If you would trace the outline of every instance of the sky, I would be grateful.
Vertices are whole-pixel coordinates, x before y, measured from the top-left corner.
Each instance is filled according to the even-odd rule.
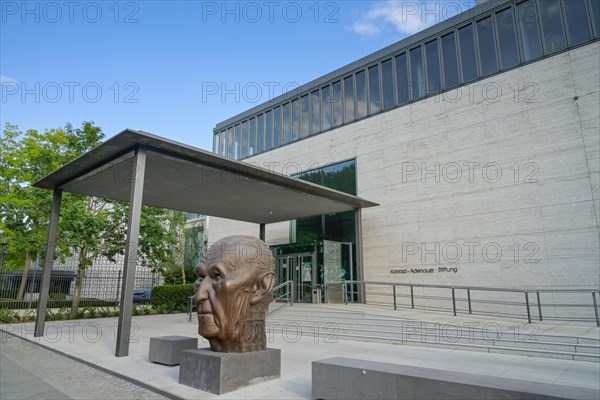
[[[17,124],[21,130],[58,128],[69,122],[78,127],[83,121],[91,121],[101,127],[108,138],[127,128],[138,129],[211,151],[213,127],[218,123],[297,87],[472,7],[475,0],[407,1],[256,1],[10,1],[0,0],[0,122],[3,128],[6,123]]]

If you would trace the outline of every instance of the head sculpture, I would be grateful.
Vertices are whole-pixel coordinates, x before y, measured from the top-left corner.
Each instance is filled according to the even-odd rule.
[[[206,255],[195,269],[196,276],[194,301],[197,305],[199,327],[198,333],[209,341],[211,350],[218,352],[252,352],[266,349],[265,319],[272,296],[272,289],[276,279],[274,271],[274,260],[270,250],[264,242],[252,236],[231,236],[221,239],[210,246]]]

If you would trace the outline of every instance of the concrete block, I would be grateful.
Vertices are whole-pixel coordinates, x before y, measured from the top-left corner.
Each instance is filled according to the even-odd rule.
[[[418,367],[338,357],[312,362],[312,397],[319,399],[363,399],[367,398],[388,399],[488,399],[574,399],[597,398],[600,394],[598,390],[554,384],[528,381],[509,378],[487,376],[453,371]]]
[[[149,356],[149,361],[168,365],[178,365],[180,362],[181,351],[193,349],[197,349],[198,345],[198,338],[174,335],[174,336],[150,337]]]
[[[200,349],[198,350],[186,350],[181,353],[181,361],[179,377],[179,383],[216,394],[223,394],[270,379],[279,378],[281,369],[281,351],[277,349],[267,349],[262,351],[243,353],[224,353],[214,352],[209,349]]]

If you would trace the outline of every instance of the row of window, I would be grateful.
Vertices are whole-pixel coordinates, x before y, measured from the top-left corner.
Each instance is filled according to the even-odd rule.
[[[497,11],[483,15],[434,37],[378,61],[372,65],[308,92],[295,99],[273,107],[218,132],[214,136],[213,151],[234,159],[241,159],[328,130],[445,90],[580,44],[597,37],[600,29],[600,0],[525,0],[516,1]]]

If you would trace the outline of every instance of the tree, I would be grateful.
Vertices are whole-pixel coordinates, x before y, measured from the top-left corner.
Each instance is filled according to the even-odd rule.
[[[61,166],[98,145],[104,137],[102,130],[91,122],[84,122],[81,128],[74,129],[69,123],[62,129],[49,130],[41,134],[32,129],[22,134],[15,125],[7,125],[4,135],[0,143],[0,153],[2,157],[3,178],[0,188],[0,200],[2,204],[0,219],[0,227],[8,233],[7,265],[14,269],[24,266],[22,287],[24,291],[29,266],[34,256],[43,252],[52,195],[50,191],[33,188],[31,184]],[[81,294],[81,288],[85,272],[97,256],[104,256],[113,261],[120,255],[124,254],[128,211],[128,204],[94,197],[65,193],[61,205],[61,216],[57,232],[59,249],[58,255],[62,257],[76,255],[78,262],[71,312],[78,310]],[[168,228],[169,211],[150,207],[143,207],[141,220],[138,253],[140,264],[158,270],[165,264],[173,263],[172,247],[176,239]]]

